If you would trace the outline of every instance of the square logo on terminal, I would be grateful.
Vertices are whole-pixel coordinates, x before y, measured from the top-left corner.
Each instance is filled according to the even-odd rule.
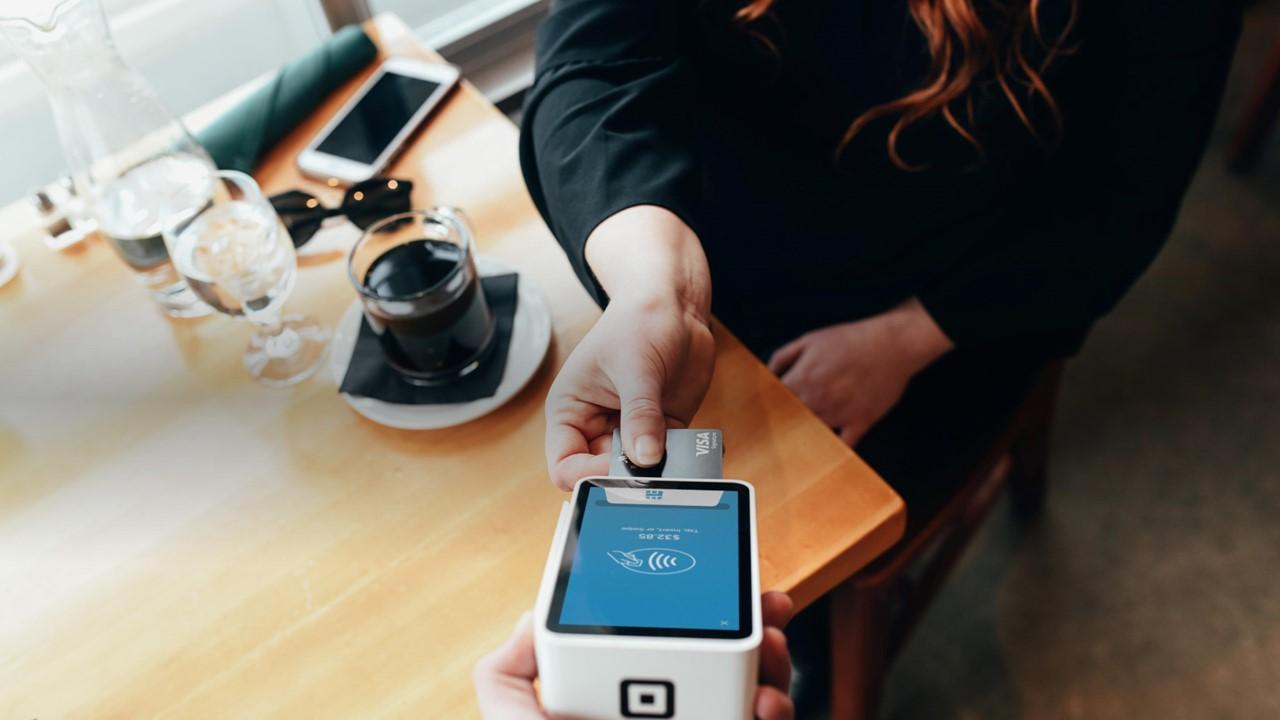
[[[675,691],[673,683],[663,680],[622,680],[620,691],[621,715],[626,718],[673,718],[675,714]]]

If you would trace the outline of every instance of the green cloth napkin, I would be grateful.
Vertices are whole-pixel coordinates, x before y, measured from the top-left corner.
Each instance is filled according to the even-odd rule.
[[[305,119],[333,90],[365,67],[377,54],[377,49],[363,29],[355,24],[341,29],[320,46],[282,68],[274,78],[236,106],[223,114],[197,135],[197,139],[206,149],[219,168],[251,172],[259,159],[268,149]]]

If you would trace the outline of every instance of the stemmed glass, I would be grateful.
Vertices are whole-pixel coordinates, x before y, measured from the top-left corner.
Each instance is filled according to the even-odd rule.
[[[283,306],[294,286],[297,273],[295,249],[288,235],[281,229],[279,219],[251,176],[235,171],[217,171],[211,201],[191,217],[177,219],[166,226],[163,235],[173,264],[196,294],[218,311],[231,316],[243,315],[258,326],[242,359],[251,374],[264,384],[280,386],[294,385],[312,374],[318,368],[327,347],[327,332],[315,320],[299,315],[282,316]]]

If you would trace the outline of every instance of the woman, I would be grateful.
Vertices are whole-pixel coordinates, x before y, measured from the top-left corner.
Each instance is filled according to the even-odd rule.
[[[741,0],[559,0],[539,33],[537,78],[526,103],[521,159],[530,192],[588,290],[608,308],[563,366],[547,401],[547,458],[553,480],[566,488],[580,476],[604,472],[611,428],[620,422],[626,454],[642,466],[661,459],[664,427],[687,424],[707,389],[713,366],[712,312],[769,365],[796,394],[905,496],[911,516],[927,514],[961,477],[976,447],[998,430],[1046,359],[1071,353],[1147,267],[1164,241],[1207,140],[1238,30],[1239,10],[1228,0],[1004,0]]]

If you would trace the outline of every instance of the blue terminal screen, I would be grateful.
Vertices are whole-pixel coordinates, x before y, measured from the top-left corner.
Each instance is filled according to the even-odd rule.
[[[675,632],[643,632],[647,629],[706,631],[705,635],[739,637],[749,632],[740,619],[748,578],[743,578],[743,547],[749,547],[739,529],[743,498],[735,490],[607,489],[592,485],[580,510],[581,516],[571,562],[566,573],[562,570],[558,622],[563,630],[574,631],[572,626],[590,626],[598,632],[618,632],[618,628],[642,629],[629,634],[686,634]]]

